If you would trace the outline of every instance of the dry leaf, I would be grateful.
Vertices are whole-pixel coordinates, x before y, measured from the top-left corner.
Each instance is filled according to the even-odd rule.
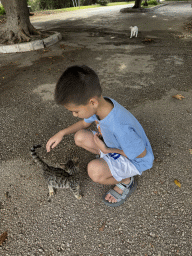
[[[150,38],[145,38],[145,39],[141,41],[143,42],[153,42],[154,40]]]
[[[181,99],[186,98],[180,94],[178,94],[171,97],[175,98],[179,100],[183,100]]]
[[[181,183],[179,181],[175,179],[174,182],[178,187],[181,187]]]
[[[61,48],[65,49],[66,47],[66,45],[62,44],[61,43],[60,48]]]
[[[7,234],[8,236],[7,232],[5,232],[1,234],[0,237],[0,247],[7,238]]]
[[[107,221],[103,222],[102,226],[99,228],[99,231],[103,231],[105,227],[106,222]]]

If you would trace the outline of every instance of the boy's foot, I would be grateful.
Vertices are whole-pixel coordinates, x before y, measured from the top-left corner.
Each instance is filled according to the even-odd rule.
[[[133,193],[137,186],[137,184],[133,177],[131,177],[131,180],[129,184],[122,183],[118,183],[114,188],[109,190],[109,192],[103,196],[103,200],[106,205],[114,207],[118,206],[124,203],[127,198]]]
[[[106,200],[111,203],[116,203],[117,201],[117,199],[108,192],[105,197]],[[122,187],[117,186],[118,184],[111,190],[117,191],[116,192],[121,195],[123,193],[123,189],[120,188]],[[124,185],[129,185],[131,181],[131,178],[127,178],[125,182],[123,182]],[[120,183],[122,184],[122,182]]]

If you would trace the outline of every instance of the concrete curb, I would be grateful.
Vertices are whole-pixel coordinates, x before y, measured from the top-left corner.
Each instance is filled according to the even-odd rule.
[[[36,50],[42,49],[50,46],[56,43],[63,38],[60,33],[56,32],[55,33],[55,34],[50,36],[47,38],[40,40],[36,40],[31,42],[18,44],[12,45],[0,45],[0,53],[11,53],[24,52]]]

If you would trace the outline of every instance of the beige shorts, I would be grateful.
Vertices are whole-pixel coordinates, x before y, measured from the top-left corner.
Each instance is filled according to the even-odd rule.
[[[116,180],[120,182],[123,179],[135,176],[136,175],[141,175],[135,166],[131,163],[129,159],[119,154],[115,153],[104,154],[102,151],[100,154],[100,158],[104,159],[108,165],[112,175]]]

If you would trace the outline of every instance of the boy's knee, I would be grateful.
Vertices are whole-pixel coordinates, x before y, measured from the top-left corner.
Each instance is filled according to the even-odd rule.
[[[99,160],[93,160],[90,162],[89,163],[87,168],[89,177],[95,182],[100,183],[101,180],[103,175],[102,174],[101,167],[98,161]]]
[[[80,131],[76,132],[74,136],[75,144],[78,146],[82,145],[82,143],[84,140],[84,130],[78,130]]]

